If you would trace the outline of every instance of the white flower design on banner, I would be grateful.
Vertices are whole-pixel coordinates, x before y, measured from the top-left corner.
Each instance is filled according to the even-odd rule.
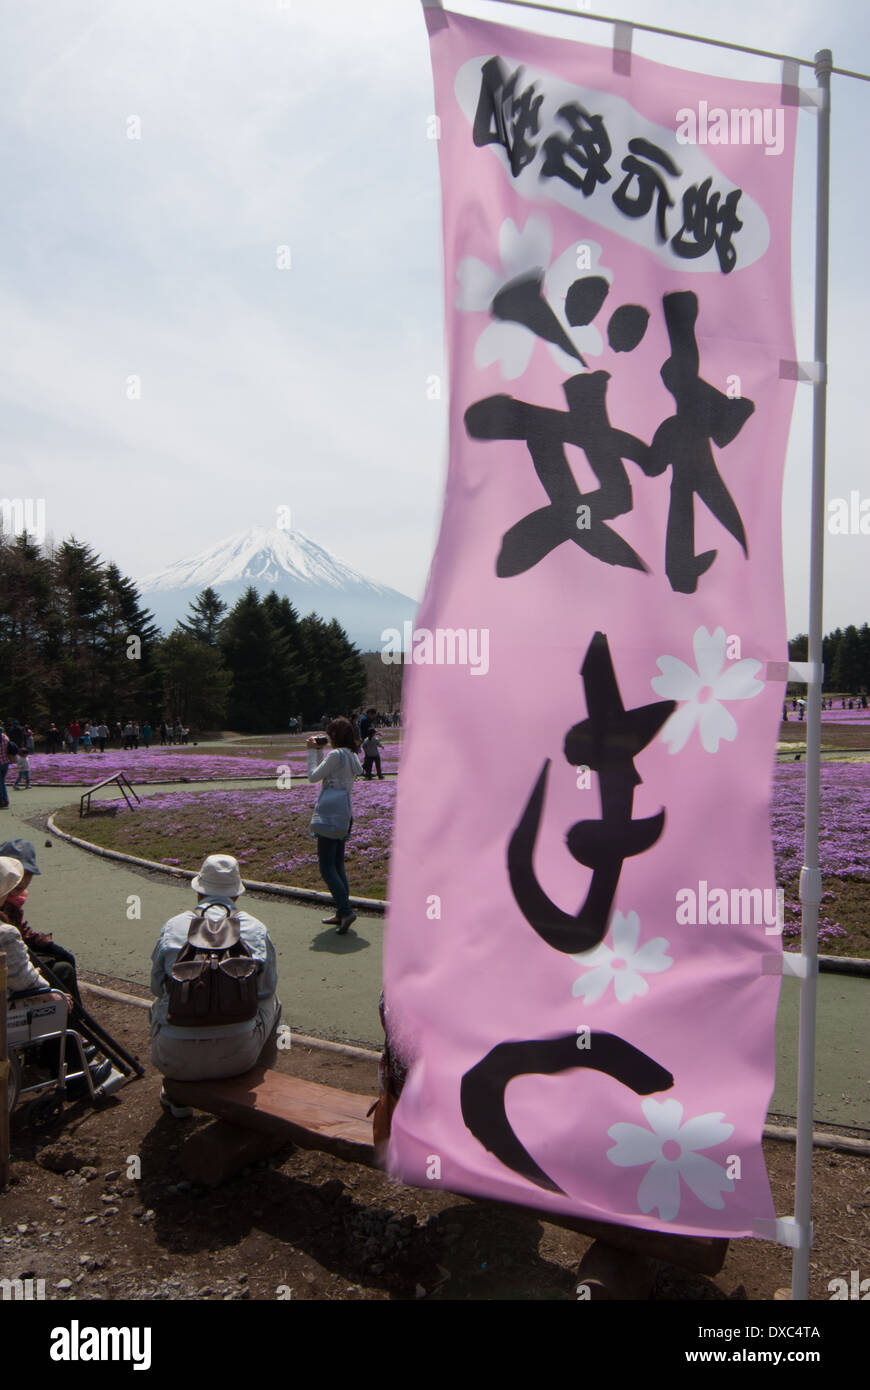
[[[493,301],[505,291],[525,283],[527,292],[537,298],[534,277],[536,272],[542,277],[540,314],[542,332],[549,338],[548,347],[561,369],[574,374],[583,370],[583,364],[564,347],[572,346],[581,354],[600,355],[604,349],[601,334],[593,324],[574,328],[567,323],[564,308],[567,292],[576,279],[594,275],[612,283],[613,273],[597,265],[602,249],[596,242],[583,241],[590,253],[590,267],[578,268],[576,244],[572,244],[551,266],[552,234],[548,220],[530,216],[521,232],[510,217],[501,224],[499,235],[500,271],[496,271],[476,257],[465,257],[457,266],[458,289],[455,306],[461,310],[493,313]],[[514,380],[525,372],[539,337],[523,324],[495,316],[478,338],[474,350],[474,364],[480,369],[499,362],[503,379]],[[502,312],[509,311],[503,302]]]
[[[656,660],[662,675],[651,680],[651,686],[660,696],[682,702],[662,727],[660,739],[669,744],[671,754],[678,753],[685,745],[696,725],[700,726],[701,743],[707,752],[717,753],[720,740],[734,741],[737,733],[737,722],[722,702],[754,698],[764,689],[764,683],[755,678],[763,663],[754,659],[737,660],[726,666],[726,636],[724,628],[718,627],[712,634],[702,625],[695,632],[693,642],[697,671],[675,656],[663,655]]]
[[[669,1221],[676,1217],[680,1208],[681,1178],[706,1207],[719,1210],[724,1207],[723,1191],[734,1191],[734,1182],[721,1166],[698,1151],[727,1142],[733,1132],[734,1126],[724,1122],[724,1112],[702,1114],[682,1124],[683,1105],[672,1099],[661,1102],[647,1098],[642,1103],[642,1109],[651,1129],[628,1123],[616,1123],[607,1132],[616,1145],[607,1152],[608,1159],[617,1166],[628,1167],[652,1164],[638,1188],[638,1207],[645,1214],[658,1207],[660,1220]]]
[[[640,923],[637,912],[632,911],[625,915],[617,911],[613,915],[611,930],[612,948],[602,943],[591,950],[571,957],[577,964],[591,968],[573,984],[572,995],[582,997],[587,1004],[593,1004],[602,997],[612,982],[617,1001],[622,1004],[647,993],[650,987],[644,975],[665,971],[673,964],[672,958],[665,954],[669,943],[663,936],[652,939],[638,949]]]

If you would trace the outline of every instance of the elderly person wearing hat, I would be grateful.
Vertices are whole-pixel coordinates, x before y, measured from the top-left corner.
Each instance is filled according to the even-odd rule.
[[[21,862],[16,858],[0,856],[0,951],[6,955],[7,975],[7,993],[20,992],[28,989],[41,990],[52,988],[32,962],[29,953],[18,929],[5,918],[4,909],[7,899],[21,883],[24,873]],[[71,1009],[73,1000],[55,990],[56,997],[65,998]]]
[[[76,972],[75,957],[67,950],[53,941],[51,934],[43,934],[32,929],[24,918],[23,912],[29,886],[34,876],[40,875],[33,843],[22,839],[14,839],[0,845],[0,857],[8,857],[18,861],[24,872],[20,883],[8,896],[2,910],[2,914],[6,921],[17,927],[25,944],[39,964],[43,962],[58,978],[66,991],[81,1005]]]
[[[277,963],[275,949],[264,924],[248,913],[239,909],[240,940],[248,947],[257,964],[257,1013],[247,1022],[208,1026],[174,1026],[168,1021],[169,1009],[168,989],[170,973],[178,955],[187,942],[194,911],[189,910],[176,915],[164,925],[152,956],[151,988],[156,998],[150,1012],[153,1063],[164,1075],[179,1080],[205,1080],[239,1075],[257,1064],[268,1066],[276,1056],[277,1032],[281,1017],[281,1004],[277,997]],[[206,912],[206,929],[216,934],[244,891],[237,861],[229,855],[212,855],[207,858],[190,885],[197,894],[198,912]],[[189,1113],[180,1107],[173,1107],[162,1092],[160,1101],[176,1115]]]
[[[34,874],[39,874],[33,844],[22,839],[0,845],[0,948],[7,956],[7,992],[51,989],[54,998],[64,999],[70,1012],[80,1003],[74,958],[46,937],[31,931],[23,921],[22,908],[28,886]],[[112,1071],[112,1062],[99,1055],[93,1045],[87,1045],[85,1051],[94,1087],[102,1085]],[[54,1071],[58,1064],[58,1044],[48,1042],[41,1063]],[[73,1096],[86,1094],[86,1084],[83,1077],[75,1077],[68,1085],[68,1093]],[[60,991],[42,975],[40,966],[49,970],[63,987]],[[75,1070],[78,1060],[74,1052],[67,1051],[67,1063]]]

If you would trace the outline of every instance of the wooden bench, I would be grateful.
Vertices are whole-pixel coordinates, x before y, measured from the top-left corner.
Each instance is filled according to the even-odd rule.
[[[348,1161],[377,1167],[371,1120],[366,1116],[375,1099],[258,1067],[227,1080],[186,1082],[165,1078],[164,1091],[172,1103],[201,1110],[219,1117],[215,1124],[189,1138],[181,1151],[182,1166],[193,1179],[212,1185],[289,1142],[304,1148],[321,1150]],[[635,1255],[666,1261],[698,1274],[713,1275],[722,1269],[729,1240],[676,1235],[599,1222],[585,1217],[564,1217],[555,1212],[516,1204],[498,1203]]]

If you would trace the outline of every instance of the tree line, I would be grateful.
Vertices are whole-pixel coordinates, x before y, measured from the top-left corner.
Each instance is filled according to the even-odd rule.
[[[3,673],[2,714],[26,720],[38,736],[54,721],[61,727],[72,718],[114,721],[175,719],[198,729],[232,728],[246,733],[286,730],[289,718],[301,714],[306,724],[360,707],[366,694],[366,671],[360,654],[336,619],[327,622],[313,613],[301,618],[289,600],[272,592],[263,597],[251,586],[230,610],[213,589],[205,589],[190,606],[188,616],[165,638],[140,600],[136,584],[73,537],[57,545],[39,546],[25,534],[0,540],[0,669]]]

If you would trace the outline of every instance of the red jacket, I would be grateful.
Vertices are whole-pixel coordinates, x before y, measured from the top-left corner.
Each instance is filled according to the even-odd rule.
[[[2,915],[9,924],[16,927],[27,945],[38,951],[39,949],[52,943],[52,936],[39,933],[31,929],[23,918],[23,898],[7,897],[2,910]]]

